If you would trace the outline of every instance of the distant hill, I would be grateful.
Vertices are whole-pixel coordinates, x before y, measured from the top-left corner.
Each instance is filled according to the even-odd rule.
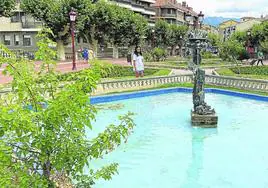
[[[215,27],[219,26],[219,24],[225,21],[232,19],[236,21],[240,21],[240,19],[236,18],[232,18],[216,17],[205,17],[204,22],[206,24],[212,25],[213,26],[217,26]]]

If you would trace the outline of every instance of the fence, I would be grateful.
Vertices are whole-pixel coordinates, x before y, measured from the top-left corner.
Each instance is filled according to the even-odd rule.
[[[149,78],[135,79],[108,81],[102,82],[98,84],[97,89],[93,92],[96,94],[100,94],[110,92],[118,92],[130,90],[134,90],[148,88],[152,88],[160,85],[167,84],[178,83],[193,82],[193,75],[189,74],[185,75],[165,76]],[[261,91],[268,92],[268,81],[242,78],[228,77],[222,76],[206,75],[205,80],[206,84],[221,86],[232,87],[241,89]]]

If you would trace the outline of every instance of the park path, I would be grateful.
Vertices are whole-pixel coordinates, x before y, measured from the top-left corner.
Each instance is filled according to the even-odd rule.
[[[71,62],[65,61],[67,62],[59,62],[57,65],[57,66],[56,70],[62,73],[73,72],[72,67],[72,62]],[[2,65],[2,67],[0,67],[0,84],[4,84],[9,83],[12,81],[12,77],[3,75],[2,71],[4,70],[5,65]],[[126,58],[122,58],[116,59],[108,58],[106,59],[102,59],[115,64],[125,66],[129,65],[126,60]],[[193,73],[189,70],[183,69],[172,69],[172,75],[179,75],[186,74],[190,74]],[[89,67],[89,64],[85,63],[82,61],[77,61],[77,70],[74,71],[78,71]],[[209,69],[205,69],[206,73],[206,74],[211,75],[214,69],[208,68]],[[39,65],[40,67],[40,62],[36,62],[36,68],[38,69]],[[266,65],[268,65],[268,60],[264,61],[265,66]]]

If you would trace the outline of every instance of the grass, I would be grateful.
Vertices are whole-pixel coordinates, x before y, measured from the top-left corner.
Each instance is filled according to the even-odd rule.
[[[144,78],[148,78],[158,76],[168,76],[171,71],[170,69],[159,69],[159,70],[152,74],[148,75],[147,76],[145,71],[145,73]],[[114,80],[123,79],[128,79],[135,78],[135,73],[133,72],[131,76],[126,76],[116,77],[106,78],[102,78],[102,81]],[[146,68],[144,69],[146,70]]]
[[[165,84],[155,87],[146,88],[141,90],[137,89],[132,90],[128,90],[124,91],[123,93],[128,92],[143,91],[155,89],[160,89],[176,87],[180,87],[193,88],[194,85],[191,83],[171,83],[169,84]],[[219,86],[205,84],[205,88],[213,88],[224,89],[238,92],[247,93],[255,94],[264,96],[268,96],[268,92],[256,91],[240,89],[235,88],[231,87]],[[109,92],[102,95],[111,94],[115,94],[122,93],[122,92]]]
[[[182,60],[171,61],[173,60],[168,59],[168,60],[160,62],[145,62],[145,65],[151,67],[158,67],[175,68],[188,68],[188,61],[190,60],[185,60],[187,59],[180,61]],[[205,68],[206,67],[221,67],[227,66],[231,66],[235,65],[231,62],[224,61],[218,58],[214,58],[212,59],[203,59],[201,65],[201,67]]]
[[[221,69],[217,69],[216,71],[219,75],[224,76],[228,76],[237,77],[246,78],[259,79],[268,80],[268,75],[264,75],[248,74],[238,74],[234,73],[231,69],[227,68],[219,68]]]

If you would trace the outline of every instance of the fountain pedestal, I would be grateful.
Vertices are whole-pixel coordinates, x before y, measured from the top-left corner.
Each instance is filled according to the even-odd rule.
[[[205,115],[200,115],[196,113],[193,111],[191,111],[191,118],[192,126],[207,128],[215,128],[217,127],[218,117],[216,114],[217,113]]]

